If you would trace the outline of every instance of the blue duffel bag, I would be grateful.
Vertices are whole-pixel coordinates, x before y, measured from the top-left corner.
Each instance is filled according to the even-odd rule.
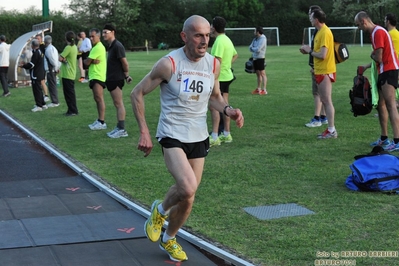
[[[372,154],[361,156],[356,156],[354,162],[349,166],[352,172],[346,179],[346,185],[349,189],[357,191],[378,191],[388,193],[399,193],[399,157],[386,153],[382,154]]]

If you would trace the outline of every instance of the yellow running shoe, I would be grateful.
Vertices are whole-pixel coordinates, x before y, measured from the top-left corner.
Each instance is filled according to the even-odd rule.
[[[221,139],[220,141],[219,136],[215,141],[212,136],[209,136],[210,147],[212,147],[221,145]]]
[[[226,136],[222,133],[223,134],[220,134],[218,138],[219,138],[222,143],[230,143],[234,140],[233,139],[231,135],[230,133],[228,136]]]
[[[160,237],[162,228],[164,223],[168,216],[164,216],[159,213],[157,206],[162,203],[160,200],[155,200],[152,205],[151,210],[151,214],[150,216],[145,223],[144,228],[145,233],[148,239],[154,242],[158,241]]]
[[[176,242],[176,238],[174,238],[169,240],[165,243],[161,240],[159,245],[161,249],[168,253],[169,257],[172,261],[176,261],[176,262],[188,260],[188,258],[186,254],[183,250],[181,246]]]

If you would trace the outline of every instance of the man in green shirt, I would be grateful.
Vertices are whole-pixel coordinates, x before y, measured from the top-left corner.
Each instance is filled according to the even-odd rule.
[[[216,37],[215,41],[212,47],[211,54],[220,61],[220,73],[219,78],[220,90],[224,99],[228,104],[229,87],[234,79],[234,76],[231,68],[233,62],[237,59],[238,55],[236,50],[232,42],[229,37],[225,35],[225,30],[226,22],[224,18],[217,15],[212,21],[211,34],[212,37]],[[211,108],[212,120],[212,132],[210,138],[210,147],[219,145],[223,142],[228,143],[232,142],[232,137],[230,133],[230,119],[227,115],[223,117],[224,125],[223,131],[219,136],[218,133],[219,125],[221,117],[220,113],[216,110]]]
[[[59,60],[61,64],[59,77],[61,78],[65,100],[67,104],[68,108],[65,114],[67,116],[73,116],[78,114],[78,109],[77,109],[75,89],[74,85],[76,74],[76,68],[77,48],[75,44],[75,35],[73,31],[68,31],[65,35],[65,39],[67,44],[62,52],[59,56]]]
[[[88,126],[92,130],[101,130],[107,128],[105,121],[105,104],[103,95],[103,91],[106,87],[105,80],[106,82],[106,70],[107,66],[106,57],[106,50],[100,39],[101,35],[101,31],[95,28],[90,30],[89,34],[92,44],[92,48],[88,57],[84,62],[89,68],[89,86],[92,90],[94,99],[96,103],[97,107],[98,115],[98,119],[93,123]]]

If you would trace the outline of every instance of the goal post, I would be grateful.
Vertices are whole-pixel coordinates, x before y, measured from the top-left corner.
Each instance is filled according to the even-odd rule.
[[[231,39],[235,46],[237,46],[250,45],[254,37],[255,26],[251,28],[225,28],[225,34]],[[267,39],[267,44],[270,45],[275,45],[280,46],[279,32],[279,28],[277,27],[263,27],[264,33]]]
[[[355,44],[361,44],[359,45],[363,47],[363,31],[358,29],[358,27],[351,26],[353,27],[329,27],[333,34],[336,41],[344,43],[348,45]],[[303,44],[307,44],[310,45],[312,35],[315,29],[315,27],[309,27],[304,29],[303,40],[302,39]],[[304,42],[307,41],[307,43]]]

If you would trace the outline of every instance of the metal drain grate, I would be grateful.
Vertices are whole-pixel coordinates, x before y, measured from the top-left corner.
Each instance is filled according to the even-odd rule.
[[[282,204],[270,206],[248,207],[243,208],[247,213],[254,216],[259,219],[264,220],[275,219],[285,217],[295,216],[299,216],[311,214],[314,214],[314,212],[307,209],[294,203],[291,203],[287,204]]]

